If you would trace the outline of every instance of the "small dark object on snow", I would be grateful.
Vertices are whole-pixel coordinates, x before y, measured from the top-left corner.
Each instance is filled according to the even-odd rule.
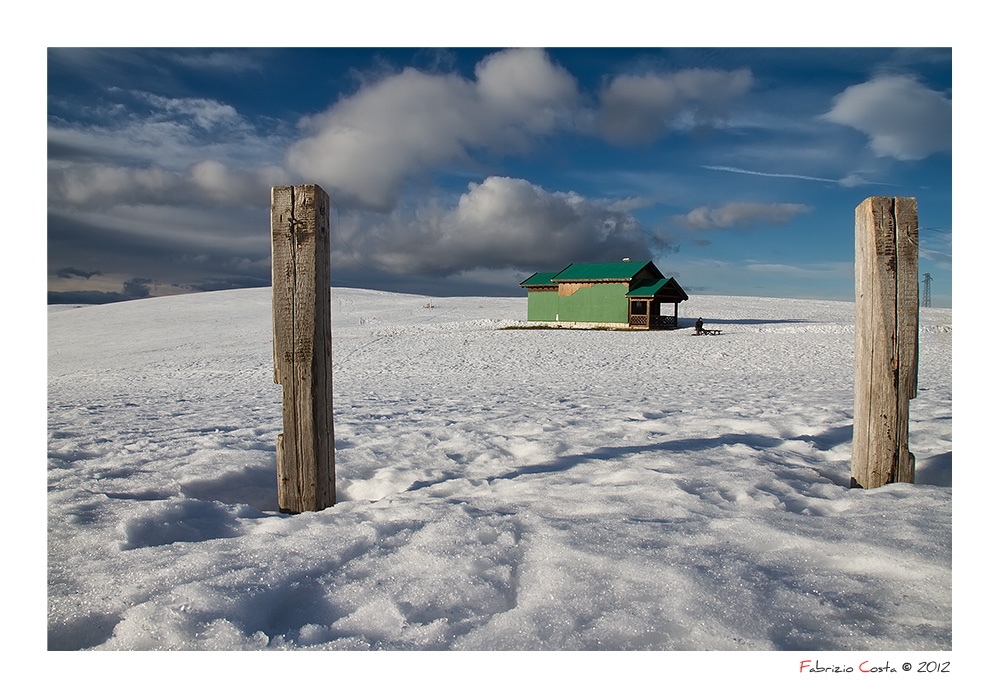
[[[694,335],[716,335],[720,334],[721,330],[708,330],[703,327],[703,318],[698,318],[695,324],[695,331]]]

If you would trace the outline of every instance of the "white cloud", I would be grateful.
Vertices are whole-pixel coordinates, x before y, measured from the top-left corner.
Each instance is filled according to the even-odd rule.
[[[269,205],[270,188],[275,185],[283,184],[289,180],[287,173],[279,166],[263,166],[250,171],[234,170],[217,161],[205,160],[193,165],[187,173],[187,180],[196,187],[201,195],[217,203],[228,205],[244,205],[264,207]]]
[[[248,171],[234,170],[215,160],[205,160],[196,163],[183,172],[176,172],[157,167],[132,167],[98,164],[52,164],[49,169],[48,201],[57,209],[62,208],[93,210],[123,204],[221,204],[229,206],[268,206],[270,186],[288,181],[288,175],[279,166],[265,166]]]
[[[489,269],[517,268],[560,269],[573,260],[619,259],[627,255],[637,258],[650,257],[650,252],[643,229],[632,216],[611,206],[589,200],[575,193],[550,192],[522,179],[490,177],[480,183],[472,183],[453,208],[429,205],[411,215],[396,213],[387,216],[355,215],[345,220],[334,238],[335,247],[340,236],[357,260],[366,265],[399,273],[420,274],[448,274],[476,268]]]
[[[732,101],[748,92],[753,82],[752,73],[746,69],[731,72],[701,69],[691,69],[670,74],[621,75],[614,78],[600,93],[601,104],[598,121],[601,134],[612,143],[625,144],[651,143],[660,137],[675,123],[696,124],[714,121],[725,116]]]
[[[834,279],[849,278],[854,272],[854,262],[827,262],[808,264],[793,265],[778,263],[751,261],[746,261],[744,268],[749,271],[757,274],[772,275],[776,277],[802,279]]]
[[[182,49],[167,55],[166,58],[180,64],[199,70],[209,70],[221,72],[234,73],[249,71],[261,71],[265,58],[248,49],[214,50],[205,53],[199,50],[190,50]]]
[[[166,98],[152,93],[135,93],[160,110],[166,115],[188,117],[196,126],[207,130],[218,125],[231,127],[240,125],[244,122],[234,107],[216,100],[200,98]]]
[[[361,89],[324,112],[302,122],[309,135],[292,146],[287,155],[288,167],[309,181],[316,181],[344,203],[386,212],[393,206],[406,179],[435,166],[468,161],[476,148],[525,148],[533,138],[551,131],[566,117],[578,98],[574,79],[538,49],[514,49],[487,56],[476,68],[475,82],[456,75],[433,75],[410,68]]]
[[[267,221],[261,226],[253,221],[260,218],[255,213],[233,212],[210,206],[197,207],[168,204],[137,204],[121,203],[103,210],[76,212],[71,221],[83,227],[102,231],[103,243],[141,249],[146,251],[155,250],[157,255],[165,253],[192,256],[203,254],[264,258],[270,255],[270,241]],[[155,264],[161,261],[151,259],[150,263]]]
[[[180,172],[203,160],[216,160],[232,167],[257,168],[262,163],[276,163],[281,161],[287,141],[276,133],[260,131],[247,121],[233,106],[216,100],[195,98],[169,98],[147,92],[110,89],[109,93],[124,98],[123,102],[102,104],[97,108],[82,111],[80,121],[72,122],[54,117],[50,118],[47,133],[50,163],[61,165],[101,162],[129,167],[153,167]]]
[[[395,205],[405,181],[434,167],[472,161],[477,149],[525,152],[537,138],[561,128],[579,128],[584,116],[575,79],[539,49],[511,49],[487,56],[476,67],[474,81],[452,74],[429,74],[410,68],[366,86],[333,105],[329,110],[301,122],[308,135],[292,146],[287,155],[287,166],[308,181],[320,182],[343,205],[387,212]],[[723,71],[692,69],[668,75],[618,76],[602,92],[598,128],[612,142],[635,143],[651,141],[663,134],[672,121],[702,123],[722,117],[732,100],[748,92],[753,80],[749,70]]]
[[[493,128],[503,131],[512,127],[531,133],[547,133],[567,119],[568,111],[578,100],[576,81],[566,70],[552,63],[546,54],[538,49],[521,49],[500,52],[487,57],[476,66],[476,87],[488,116],[494,120]]]
[[[798,215],[810,212],[813,208],[807,205],[790,203],[768,204],[749,202],[731,202],[719,207],[714,208],[706,206],[699,207],[682,216],[675,217],[674,221],[689,229],[700,231],[751,227],[759,224],[782,225]]]
[[[901,160],[920,160],[936,152],[949,151],[951,147],[952,113],[951,101],[943,93],[932,90],[910,77],[899,75],[884,75],[848,88],[834,98],[832,109],[820,118],[854,128],[869,136],[869,145],[876,155],[892,157]]]
[[[125,203],[136,203],[144,201],[163,201],[169,199],[181,184],[181,177],[162,168],[132,168],[108,165],[81,165],[74,166],[50,167],[48,195],[51,204],[90,208]]]

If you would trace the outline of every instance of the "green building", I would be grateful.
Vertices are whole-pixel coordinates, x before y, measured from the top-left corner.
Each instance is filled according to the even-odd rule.
[[[651,261],[633,261],[626,259],[621,262],[571,264],[558,273],[536,273],[519,284],[528,291],[527,321],[542,321],[571,325],[655,329],[677,327],[678,304],[689,298],[674,278],[666,279]],[[663,315],[663,306],[673,303],[673,315]]]

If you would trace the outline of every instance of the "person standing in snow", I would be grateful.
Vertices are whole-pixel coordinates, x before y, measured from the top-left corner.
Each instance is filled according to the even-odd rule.
[[[700,316],[695,323],[696,336],[702,334],[703,328],[703,320]]]

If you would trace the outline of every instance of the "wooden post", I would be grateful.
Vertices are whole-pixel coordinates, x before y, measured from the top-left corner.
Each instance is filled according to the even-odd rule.
[[[908,449],[909,400],[916,397],[918,348],[917,207],[915,198],[869,197],[856,208],[856,262],[855,389],[851,487],[872,488],[895,482],[914,483],[914,458]]]
[[[283,433],[277,438],[278,502],[280,511],[294,513],[323,510],[336,502],[332,391],[329,196],[315,184],[297,186],[276,186],[271,190],[272,296],[274,363],[274,381],[282,386]]]

